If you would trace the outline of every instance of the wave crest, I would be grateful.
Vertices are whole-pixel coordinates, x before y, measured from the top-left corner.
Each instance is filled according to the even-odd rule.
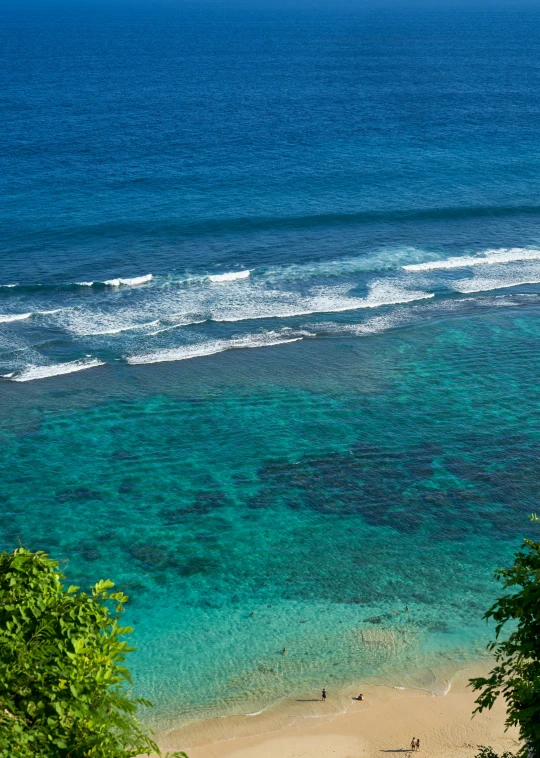
[[[249,277],[251,272],[250,270],[243,270],[236,272],[226,272],[228,273],[210,275],[207,277],[210,281],[215,283],[232,281],[237,280],[244,279]]]
[[[96,358],[89,357],[82,360],[78,360],[70,362],[39,366],[31,365],[20,371],[3,375],[2,378],[16,382],[24,382],[77,372],[83,370],[105,365],[104,362]]]
[[[274,332],[263,335],[250,335],[230,339],[214,340],[167,349],[161,350],[146,354],[127,356],[125,361],[132,365],[136,365],[175,361],[207,356],[234,349],[266,347],[295,342],[302,339],[303,335],[287,337]]]
[[[473,267],[475,266],[504,264],[514,262],[536,260],[540,260],[540,250],[534,249],[516,248],[486,250],[481,255],[467,256],[458,256],[436,261],[431,261],[415,264],[410,264],[402,266],[403,269],[410,272],[423,271],[444,270]]]
[[[101,282],[97,281],[90,281],[76,282],[76,285],[80,287],[94,287],[105,286],[109,287],[132,286],[137,286],[148,282],[153,279],[153,274],[148,274],[146,275],[129,278],[115,278]]]
[[[27,313],[19,314],[8,314],[0,315],[0,323],[7,323],[24,320],[29,319],[32,315],[32,311]]]

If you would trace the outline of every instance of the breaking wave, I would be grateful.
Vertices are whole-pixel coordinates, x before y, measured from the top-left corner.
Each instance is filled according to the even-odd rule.
[[[208,278],[211,282],[219,283],[217,282],[225,282],[243,279],[250,277],[250,270],[243,270],[236,272],[230,272],[221,274],[209,275]]]
[[[263,335],[250,335],[230,339],[214,340],[167,349],[140,355],[127,356],[126,361],[132,365],[148,364],[183,360],[212,355],[229,350],[237,349],[267,347],[295,342],[301,340],[304,336],[285,337],[274,332]]]
[[[96,336],[120,334],[120,333],[135,330],[144,329],[150,326],[154,326],[158,324],[160,320],[154,320],[154,321],[145,323],[129,325],[129,326],[114,327],[107,329],[89,331],[80,336]]]
[[[27,381],[91,368],[102,363],[94,357],[68,363],[54,361],[63,358],[66,341],[74,348],[72,355],[94,355],[106,348],[112,359],[124,359],[130,365],[183,360],[241,348],[261,347],[291,342],[316,334],[364,336],[430,318],[432,313],[463,307],[474,308],[473,299],[461,295],[540,283],[540,248],[502,248],[426,262],[427,251],[403,247],[395,250],[384,249],[366,256],[348,256],[339,259],[209,273],[130,277],[63,285],[17,285],[3,290],[2,298],[11,303],[0,316],[0,326],[7,343],[2,353],[5,379]],[[476,299],[492,306],[518,304],[484,295]],[[51,364],[41,367],[41,346],[46,344]],[[249,321],[270,320],[263,335]],[[247,335],[236,325],[243,321]],[[59,345],[63,348],[57,357],[53,352]],[[20,363],[24,351],[27,367]],[[315,325],[315,318],[327,322]],[[457,273],[442,273],[455,268]]]
[[[434,297],[434,293],[407,289],[398,282],[385,280],[378,280],[369,285],[367,296],[363,298],[350,296],[350,286],[329,288],[325,287],[315,288],[311,294],[303,296],[294,292],[272,291],[264,290],[252,293],[252,298],[244,302],[214,306],[209,316],[214,322],[237,322],[247,320],[304,316],[320,313],[336,313],[410,302]]]
[[[41,366],[31,365],[21,371],[4,374],[1,378],[16,382],[24,382],[67,374],[104,365],[104,362],[94,358],[89,357],[85,359],[62,363]]]
[[[403,265],[403,269],[410,272],[423,271],[444,270],[471,267],[485,265],[490,265],[503,264],[522,261],[540,260],[540,250],[534,249],[513,248],[509,249],[501,249],[487,250],[482,253],[477,255],[457,256],[442,260]]]
[[[76,282],[76,285],[82,287],[103,287],[138,286],[153,280],[153,274],[148,274],[143,276],[128,278],[115,278],[101,282],[97,281],[81,282]]]
[[[494,278],[476,277],[468,279],[464,279],[453,283],[453,287],[458,293],[466,294],[503,289],[523,285],[540,284],[540,272],[536,274],[509,277]]]
[[[10,314],[0,315],[0,323],[7,323],[24,320],[29,319],[32,315],[32,311],[27,313],[17,314]]]
[[[62,308],[53,308],[55,309],[43,310],[38,310],[30,312],[17,314],[0,314],[0,323],[9,323],[28,320],[35,317],[53,315],[68,309]]]

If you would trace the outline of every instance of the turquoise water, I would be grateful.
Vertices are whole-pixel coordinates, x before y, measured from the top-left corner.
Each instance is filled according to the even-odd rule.
[[[22,404],[2,428],[1,493],[8,517],[2,521],[2,543],[7,547],[19,539],[68,561],[68,577],[86,585],[102,576],[111,576],[132,596],[128,614],[139,650],[133,660],[138,692],[155,699],[154,724],[169,726],[205,716],[254,712],[276,701],[323,685],[340,687],[349,681],[383,681],[395,685],[423,683],[426,668],[477,654],[488,633],[480,617],[497,592],[491,570],[509,560],[527,527],[526,517],[537,501],[540,389],[531,379],[539,367],[537,307],[508,305],[479,313],[441,317],[427,324],[397,328],[382,334],[232,352],[204,359],[103,372],[97,385],[88,371],[54,379],[40,394],[40,407],[36,407],[36,383],[2,385],[4,399]]]
[[[540,466],[540,209],[538,13],[342,12],[178,8],[152,5],[17,10],[5,2],[0,12],[0,86],[3,122],[0,144],[0,548],[12,550],[20,541],[64,561],[69,580],[85,587],[108,576],[131,595],[126,619],[135,626],[134,688],[157,705],[143,716],[162,730],[202,718],[270,709],[274,726],[316,708],[304,703],[325,685],[339,708],[350,686],[368,681],[444,691],[454,669],[479,656],[490,633],[480,618],[497,593],[492,570],[509,561],[529,528],[526,515],[537,509]]]

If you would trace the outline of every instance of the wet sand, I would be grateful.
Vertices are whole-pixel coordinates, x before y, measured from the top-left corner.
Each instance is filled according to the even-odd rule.
[[[361,756],[382,758],[385,753],[390,755],[410,754],[411,737],[420,737],[420,755],[441,758],[452,756],[471,758],[476,754],[478,745],[492,745],[498,752],[506,750],[515,751],[518,745],[517,730],[504,730],[505,711],[503,702],[499,701],[492,711],[471,718],[475,696],[467,686],[468,677],[478,674],[478,667],[461,671],[453,677],[449,691],[444,695],[436,695],[427,691],[368,685],[357,689],[365,695],[362,702],[353,699],[352,695],[340,696],[339,708],[346,711],[338,713],[330,690],[326,704],[316,702],[317,692],[306,698],[297,698],[279,705],[279,714],[263,712],[249,721],[250,736],[240,736],[240,716],[197,723],[161,736],[158,741],[164,749],[188,749],[189,758],[354,758]],[[292,715],[292,723],[284,728],[278,728],[288,710]]]

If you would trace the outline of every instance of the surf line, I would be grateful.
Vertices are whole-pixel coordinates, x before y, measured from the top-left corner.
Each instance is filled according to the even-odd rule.
[[[11,381],[18,382],[24,382],[55,377],[105,365],[104,361],[88,356],[89,360],[78,360],[69,362],[39,366],[35,365],[31,365],[20,371],[17,371],[2,375],[1,378]]]

